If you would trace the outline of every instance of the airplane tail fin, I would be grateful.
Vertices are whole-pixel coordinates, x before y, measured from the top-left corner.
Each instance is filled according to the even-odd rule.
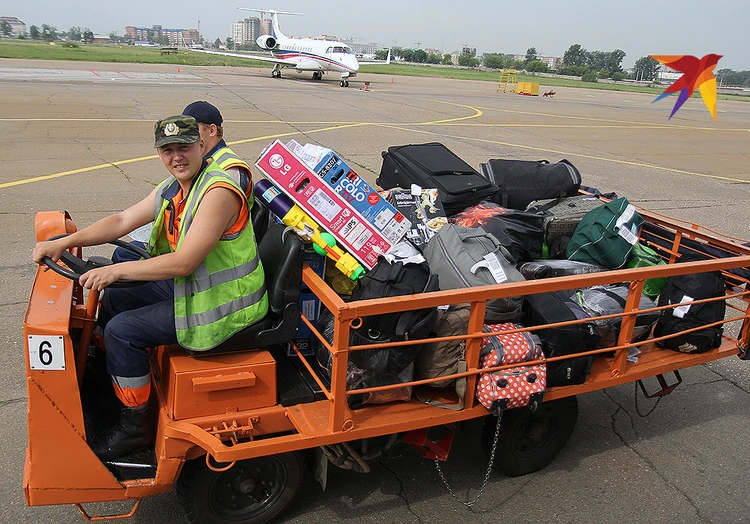
[[[387,57],[385,64],[387,65],[390,64],[391,58],[391,50],[389,47]]]
[[[277,14],[292,15],[303,15],[303,13],[291,12],[278,11],[269,9],[262,9],[239,7],[236,9],[256,12],[266,14],[270,14],[271,16],[273,31],[273,35],[277,40],[280,38],[284,39],[289,38],[281,32],[279,26]]]

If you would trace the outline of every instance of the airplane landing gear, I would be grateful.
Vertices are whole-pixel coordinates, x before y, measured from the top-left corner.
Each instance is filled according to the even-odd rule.
[[[340,86],[343,87],[348,87],[349,85],[349,84],[348,80],[346,80],[342,79],[340,82]]]
[[[322,72],[318,71],[314,71],[316,72],[313,72],[312,79],[315,80],[322,80]]]
[[[281,78],[281,69],[280,69],[277,64],[272,70],[271,75],[272,73],[272,78]]]

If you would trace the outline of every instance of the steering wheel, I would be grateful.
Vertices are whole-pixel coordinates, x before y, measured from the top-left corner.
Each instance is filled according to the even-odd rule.
[[[53,260],[49,257],[44,257],[43,261],[46,266],[53,271],[58,274],[76,282],[80,279],[81,275],[93,269],[114,264],[109,258],[101,256],[94,256],[90,257],[86,260],[76,257],[66,250],[61,254],[61,259],[70,269],[65,268]],[[152,258],[148,252],[137,246],[118,239],[107,243],[125,249],[135,253],[146,259]],[[120,280],[109,285],[108,287],[117,288],[137,286],[145,283],[145,281],[129,280]],[[48,240],[55,240],[69,235],[65,234],[49,238]]]

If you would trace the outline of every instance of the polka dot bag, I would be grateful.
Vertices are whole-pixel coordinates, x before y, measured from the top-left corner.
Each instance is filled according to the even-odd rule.
[[[477,398],[481,404],[495,414],[503,410],[541,403],[546,386],[546,365],[542,363],[516,367],[488,372],[480,375],[477,386]],[[528,332],[503,333],[501,332],[524,327],[520,325],[511,323],[485,325],[484,330],[488,333],[495,333],[482,339],[483,348],[480,357],[480,368],[490,368],[503,365],[523,363],[533,361],[544,361],[540,339]]]

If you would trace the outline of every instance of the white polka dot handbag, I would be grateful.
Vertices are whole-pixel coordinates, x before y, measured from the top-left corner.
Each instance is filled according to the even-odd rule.
[[[526,406],[536,407],[541,402],[546,386],[546,365],[541,363],[487,372],[480,375],[477,386],[477,398],[481,404],[495,414],[503,410]],[[481,369],[513,364],[518,364],[535,361],[544,361],[540,340],[536,335],[526,332],[502,333],[506,331],[524,327],[520,325],[511,323],[484,325],[484,331],[494,335],[483,338],[479,364]]]

